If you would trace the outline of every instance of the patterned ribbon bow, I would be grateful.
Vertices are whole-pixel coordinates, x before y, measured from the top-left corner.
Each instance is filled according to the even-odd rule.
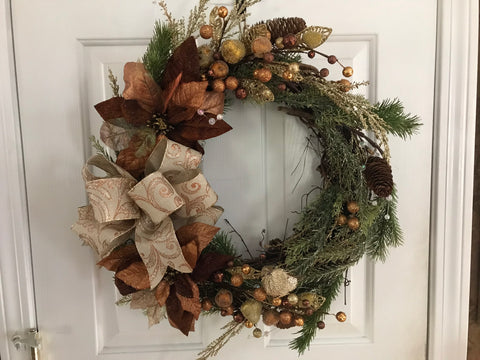
[[[214,225],[223,212],[222,208],[214,206],[218,198],[203,175],[198,169],[202,154],[192,149],[165,138],[159,141],[146,163],[145,170],[146,177],[139,182],[126,171],[101,155],[95,155],[88,160],[82,172],[90,205],[79,208],[79,219],[72,227],[82,240],[93,248],[102,259],[118,246],[125,242],[134,232],[135,244],[148,272],[151,289],[155,288],[160,282],[169,266],[183,273],[190,273],[193,269],[190,262],[186,259],[176,236],[172,218],[178,218],[188,224],[197,222]],[[106,173],[106,177],[98,177],[89,170],[89,165],[99,168]]]

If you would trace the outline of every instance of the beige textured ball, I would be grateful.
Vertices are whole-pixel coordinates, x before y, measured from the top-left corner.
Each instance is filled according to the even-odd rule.
[[[270,41],[267,37],[259,36],[261,37],[258,37],[254,40],[253,41],[251,45],[251,49],[255,56],[261,58],[263,57],[265,53],[269,53],[272,49],[272,45]]]
[[[288,294],[296,288],[297,284],[297,279],[294,277],[289,275],[285,270],[281,269],[275,269],[266,275],[262,279],[262,286],[265,290],[269,296],[276,297],[280,297],[284,296]]]

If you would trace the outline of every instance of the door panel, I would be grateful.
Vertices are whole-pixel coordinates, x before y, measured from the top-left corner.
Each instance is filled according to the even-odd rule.
[[[154,19],[160,15],[159,7],[149,1],[86,1],[71,3],[53,0],[43,5],[19,0],[13,6],[20,103],[24,145],[38,317],[49,359],[189,359],[222,332],[218,329],[227,321],[221,318],[202,318],[187,339],[165,322],[150,329],[142,313],[113,305],[118,298],[108,272],[96,268],[93,252],[79,246],[80,242],[68,227],[76,220],[76,207],[87,203],[79,170],[91,152],[88,136],[97,135],[102,121],[92,106],[111,96],[108,81],[109,67],[121,80],[123,63],[140,58],[151,33]],[[329,357],[337,359],[390,359],[424,359],[426,341],[427,266],[435,28],[435,1],[321,1],[283,2],[265,0],[255,7],[251,21],[282,16],[303,16],[309,24],[332,26],[334,34],[321,51],[336,54],[345,65],[353,65],[356,81],[370,80],[371,86],[360,90],[372,100],[399,96],[411,112],[421,115],[424,123],[421,134],[407,143],[392,141],[393,170],[400,196],[399,217],[404,230],[405,246],[393,251],[387,263],[374,265],[365,259],[349,273],[351,284],[332,306],[332,312],[346,311],[350,318],[345,324],[329,321],[304,358]],[[295,213],[301,206],[301,196],[309,191],[316,176],[316,164],[309,154],[304,155],[306,133],[295,119],[277,112],[274,106],[256,107],[236,102],[225,118],[235,130],[207,143],[203,170],[226,211],[224,215],[242,235],[252,251],[257,250],[264,229],[267,239],[284,236],[295,222]],[[260,340],[253,339],[249,330],[244,331],[227,345],[218,358],[236,358],[239,351],[244,356],[275,356],[281,359],[295,359],[297,354],[285,350],[293,332],[266,329],[269,334]],[[171,1],[169,5],[177,16],[196,1]],[[320,57],[311,62],[319,67],[329,67]],[[331,67],[332,80],[340,69]],[[230,231],[222,218],[218,224]]]

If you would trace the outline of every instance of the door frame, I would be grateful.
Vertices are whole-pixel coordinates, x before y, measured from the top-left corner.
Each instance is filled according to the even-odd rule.
[[[467,350],[472,208],[476,93],[478,38],[478,0],[437,0],[437,41],[433,142],[432,191],[431,195],[428,342],[426,351],[429,359],[465,359]],[[5,164],[0,179],[0,236],[2,243],[0,254],[0,339],[0,357],[14,360],[23,359],[27,354],[15,351],[9,339],[15,330],[36,327],[35,301],[28,220],[28,205],[26,193],[19,108],[16,83],[11,11],[11,0],[0,0],[0,35],[0,78],[6,79],[0,83],[0,164]]]

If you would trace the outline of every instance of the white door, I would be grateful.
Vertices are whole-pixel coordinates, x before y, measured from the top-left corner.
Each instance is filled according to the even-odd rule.
[[[24,149],[38,324],[44,340],[44,358],[50,360],[79,359],[190,359],[218,335],[225,319],[209,318],[201,320],[197,330],[186,338],[166,323],[149,329],[144,315],[115,305],[116,295],[109,272],[97,269],[93,253],[81,244],[69,227],[76,219],[76,207],[86,203],[80,169],[91,151],[87,136],[98,133],[100,121],[92,106],[110,96],[107,75],[108,67],[121,76],[122,63],[140,58],[151,34],[153,22],[160,14],[159,7],[150,0],[85,0],[76,2],[56,0],[38,2],[15,0],[12,5],[21,123]],[[352,273],[352,285],[334,305],[332,311],[344,310],[350,317],[346,324],[329,323],[303,358],[424,360],[426,352],[429,215],[435,47],[436,2],[432,0],[398,0],[394,1],[348,0],[337,1],[315,0],[290,1],[264,0],[252,9],[251,21],[282,16],[302,16],[308,24],[333,27],[333,37],[322,47],[326,53],[333,53],[356,69],[355,81],[370,80],[372,84],[365,94],[373,101],[398,96],[410,112],[420,115],[424,124],[420,133],[407,142],[396,140],[391,143],[394,174],[400,196],[399,217],[404,231],[405,245],[392,251],[387,263],[373,265],[364,260]],[[308,188],[306,176],[292,195],[297,175],[289,176],[303,149],[303,134],[293,119],[279,114],[272,107],[262,108],[235,104],[227,119],[237,133],[224,135],[208,144],[204,170],[216,191],[229,219],[254,249],[265,228],[270,238],[282,235],[286,219],[298,206],[300,194]],[[291,333],[275,331],[260,340],[254,339],[246,329],[222,350],[218,359],[235,359],[257,357],[294,359],[298,356],[287,348]],[[173,0],[168,3],[176,16],[184,15],[197,1]],[[231,190],[239,187],[247,189],[242,200]],[[222,142],[233,144],[229,153],[221,151]],[[230,1],[218,1],[214,4],[231,5]],[[318,67],[323,67],[322,59],[316,59]]]

